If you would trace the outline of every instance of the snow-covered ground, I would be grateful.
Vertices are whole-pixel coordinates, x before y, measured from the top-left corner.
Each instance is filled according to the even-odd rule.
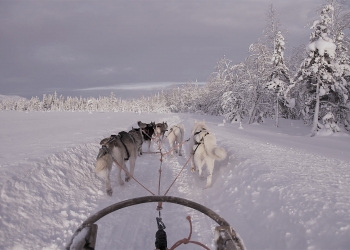
[[[80,112],[0,112],[0,189],[0,249],[8,250],[33,249],[63,249],[78,226],[89,216],[108,205],[131,198],[150,195],[133,180],[121,187],[117,184],[115,167],[111,175],[112,187],[114,192],[112,197],[106,195],[104,183],[93,171],[100,140],[112,134],[137,126],[135,122],[167,121],[169,125],[180,123],[185,124],[187,139],[195,119],[206,121],[212,132],[217,136],[218,144],[227,150],[229,156],[223,161],[215,164],[212,188],[204,189],[205,183],[187,166],[168,194],[192,200],[213,210],[230,223],[242,238],[247,249],[350,249],[350,136],[343,133],[325,137],[309,137],[310,129],[300,121],[281,120],[279,129],[273,126],[274,120],[261,125],[244,125],[242,130],[237,123],[217,126],[223,122],[221,117],[180,114],[88,113]],[[156,204],[144,204],[119,210],[98,221],[97,249],[154,249],[156,227]],[[189,227],[186,216],[190,215],[193,222],[192,240],[200,241],[211,249],[215,249],[213,241],[216,222],[196,211],[176,204],[164,203],[162,213],[168,237],[168,246],[189,235]],[[158,190],[158,170],[160,166],[159,155],[145,154],[136,161],[135,176],[141,183],[154,192]],[[162,163],[161,193],[165,192],[188,158],[186,150],[182,156],[167,156]],[[183,245],[177,249],[203,249],[196,245]],[[163,149],[169,149],[166,143]]]

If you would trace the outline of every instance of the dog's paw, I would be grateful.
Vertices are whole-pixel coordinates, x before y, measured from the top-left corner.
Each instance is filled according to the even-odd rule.
[[[191,170],[192,174],[193,173],[197,170],[196,169],[192,167]]]
[[[125,180],[127,183],[130,179],[130,177],[128,176],[127,177],[126,175]]]
[[[113,190],[111,189],[107,189],[106,191],[107,195],[112,196]]]

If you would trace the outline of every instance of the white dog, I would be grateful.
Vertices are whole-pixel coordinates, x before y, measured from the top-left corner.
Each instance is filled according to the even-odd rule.
[[[170,148],[171,149],[175,148],[174,151],[179,154],[180,157],[182,154],[182,145],[184,134],[184,126],[183,124],[179,124],[177,125],[173,125],[170,129],[167,137],[168,139],[169,144]],[[171,151],[171,155],[173,155],[173,151]]]
[[[211,187],[212,183],[212,177],[214,166],[215,160],[221,160],[225,159],[227,154],[225,149],[217,146],[216,142],[216,138],[213,134],[209,132],[209,130],[203,119],[202,123],[195,121],[191,134],[189,146],[190,153],[194,155],[193,156],[191,162],[191,171],[194,172],[197,165],[199,172],[199,176],[202,177],[202,168],[205,163],[208,171],[207,182],[205,188]]]

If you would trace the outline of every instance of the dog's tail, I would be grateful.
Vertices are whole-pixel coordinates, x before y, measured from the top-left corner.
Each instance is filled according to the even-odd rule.
[[[108,153],[96,159],[95,167],[94,172],[95,170],[96,174],[102,178],[107,178],[108,175],[111,170],[113,162],[112,156]]]
[[[204,137],[204,143],[207,154],[211,157],[216,159],[220,161],[225,159],[227,155],[226,150],[223,148],[217,146],[216,144],[216,140],[214,136],[210,134],[208,134],[208,135]]]
[[[225,159],[227,155],[226,150],[223,148],[219,147],[215,147],[213,150],[213,154],[214,154],[216,159],[220,161]]]

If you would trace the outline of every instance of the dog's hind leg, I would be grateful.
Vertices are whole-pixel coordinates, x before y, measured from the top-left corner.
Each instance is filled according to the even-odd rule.
[[[130,180],[131,176],[135,175],[134,174],[134,173],[136,158],[132,157],[131,156],[129,160],[130,166],[130,172],[129,170],[130,175],[126,174],[125,181],[129,182],[128,181]]]
[[[106,193],[110,196],[112,196],[113,191],[111,187],[110,178],[110,172],[109,170],[107,174],[106,172],[105,182],[106,180]]]
[[[130,172],[128,169],[126,164],[124,164],[124,169],[128,170],[128,172],[125,171],[125,180],[127,183],[130,179],[131,178],[129,174]]]
[[[151,140],[149,140],[147,141],[148,145],[148,152],[150,152]]]
[[[175,137],[175,139],[172,144],[172,147],[170,148],[174,148],[175,146],[175,150],[174,150],[177,155],[178,153],[178,141]]]
[[[214,166],[215,160],[216,159],[210,158],[206,160],[207,170],[208,171],[207,182],[205,188],[208,188],[212,186],[212,178]]]
[[[113,191],[112,190],[110,182],[110,174],[113,162],[112,156],[108,153],[98,158],[97,159],[95,167],[95,171],[97,174],[99,176],[105,181],[106,185],[106,193],[111,196]]]
[[[174,141],[171,139],[169,139],[169,143],[170,151],[171,149],[172,151],[170,153],[171,156],[173,156],[173,150],[172,150],[174,148]],[[176,152],[176,149],[175,150]]]
[[[194,155],[192,155],[191,164],[191,172],[195,172],[196,170],[196,166],[194,160]]]
[[[143,153],[142,148],[142,143],[141,145],[138,149],[138,156],[142,156]]]
[[[122,163],[117,163],[121,165],[119,166],[118,165],[117,168],[117,178],[120,185],[124,185],[124,181],[122,179],[121,175],[122,169],[120,166],[122,166],[126,167],[125,166],[125,164],[123,160]]]
[[[205,163],[203,159],[202,159],[198,156],[196,157],[194,157],[194,162],[195,166],[197,166],[198,167],[199,175],[200,178],[203,178],[203,173],[202,169],[204,164]]]
[[[182,141],[180,141],[182,140],[178,141],[178,155],[181,156],[182,156]]]

